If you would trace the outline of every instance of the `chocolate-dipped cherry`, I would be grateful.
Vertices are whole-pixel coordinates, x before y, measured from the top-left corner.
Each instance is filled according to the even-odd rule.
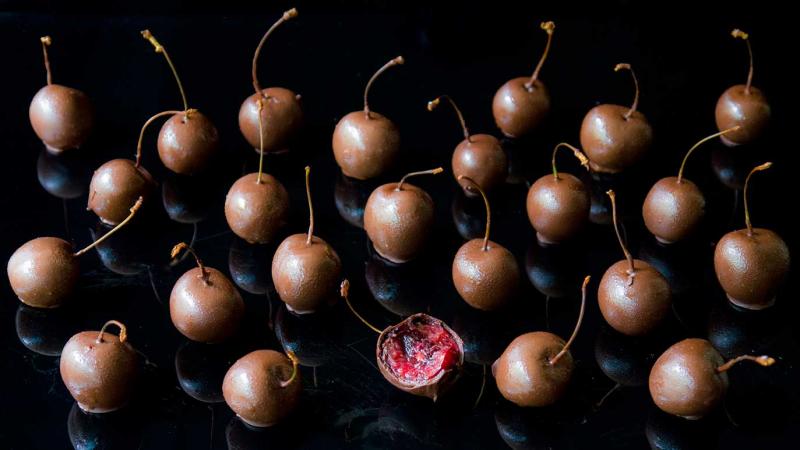
[[[643,204],[642,212],[645,225],[658,241],[665,244],[673,243],[687,238],[695,231],[705,214],[705,198],[696,184],[683,177],[684,168],[689,157],[696,148],[710,140],[738,130],[740,126],[736,126],[703,138],[692,146],[686,154],[679,169],[677,177],[666,177],[661,179],[654,184],[648,193]]]
[[[422,189],[405,182],[407,178],[420,175],[438,174],[444,171],[440,168],[406,174],[398,183],[388,183],[376,188],[370,196],[365,207],[364,220],[364,228],[377,253],[384,258],[394,263],[404,263],[414,258],[423,248],[433,223],[434,205],[430,195]]]
[[[531,77],[520,77],[509,80],[499,88],[493,99],[492,108],[495,123],[504,135],[511,138],[517,138],[529,134],[537,128],[550,111],[551,101],[549,93],[545,86],[539,79],[539,74],[549,52],[555,27],[552,21],[540,23],[540,28],[547,33],[547,42],[543,53]]]
[[[41,88],[32,99],[29,109],[29,117],[33,130],[46,146],[47,150],[53,153],[59,153],[66,150],[80,147],[87,139],[92,129],[94,118],[94,111],[88,96],[82,91],[61,85],[52,83],[52,77],[47,49],[52,41],[50,36],[40,37],[43,51],[44,63],[47,75],[47,85]]]
[[[747,191],[750,179],[754,173],[768,169],[772,163],[768,162],[752,169],[746,179],[743,193],[746,228],[730,232],[724,235],[717,244],[714,253],[714,268],[719,282],[731,303],[742,308],[753,310],[764,309],[774,304],[776,291],[788,274],[790,265],[790,256],[788,247],[779,235],[769,229],[753,227],[750,220]]]
[[[607,193],[611,200],[612,206],[612,217],[616,235],[625,257],[607,269],[601,280],[598,291],[598,303],[602,314],[608,324],[620,333],[632,336],[643,335],[655,328],[669,312],[671,304],[671,291],[668,283],[661,273],[645,261],[634,259],[624,244],[617,221],[617,209],[614,191],[610,189]]]
[[[414,395],[430,398],[434,401],[455,383],[460,374],[464,359],[464,347],[462,339],[448,326],[440,320],[423,313],[414,314],[400,322],[381,330],[367,322],[353,307],[349,299],[349,280],[342,281],[340,293],[352,313],[364,324],[379,335],[376,344],[376,357],[378,368],[386,380],[399,389]]]
[[[244,100],[240,108],[238,119],[240,130],[245,138],[255,150],[261,152],[275,153],[287,150],[291,140],[302,126],[303,116],[299,95],[288,89],[280,87],[271,87],[262,89],[257,77],[257,60],[264,43],[273,31],[281,24],[297,16],[297,10],[293,8],[284,13],[268,30],[264,35],[256,48],[252,63],[252,77],[255,93]]]
[[[179,174],[192,175],[202,171],[208,167],[217,150],[219,141],[218,132],[211,120],[197,110],[189,108],[186,95],[175,67],[165,48],[156,39],[149,30],[142,30],[141,35],[153,45],[155,52],[163,54],[174,76],[180,92],[184,108],[182,112],[175,114],[163,124],[159,133],[157,144],[160,159],[168,169]]]
[[[235,333],[238,329],[244,314],[245,306],[241,296],[233,282],[219,270],[205,266],[192,248],[182,242],[173,247],[170,257],[175,258],[181,251],[185,250],[193,255],[198,267],[186,271],[176,282],[170,294],[170,317],[177,330],[191,340],[208,343],[223,341]]]
[[[398,56],[385,64],[369,79],[364,92],[364,111],[354,111],[344,116],[337,124],[332,137],[332,146],[335,159],[345,176],[363,180],[373,178],[385,173],[396,161],[400,147],[400,137],[398,129],[392,121],[384,116],[371,110],[368,103],[368,93],[374,81],[386,70],[391,67],[404,64],[403,56]]]
[[[447,95],[442,95],[428,102],[427,109],[432,112],[440,103],[442,99],[446,99],[456,112],[463,131],[464,139],[456,147],[453,153],[451,164],[453,175],[467,195],[475,195],[470,183],[460,178],[461,175],[472,179],[488,192],[504,182],[507,172],[507,157],[498,140],[493,136],[486,134],[471,135],[460,110],[452,98]]]
[[[302,389],[302,381],[299,375],[297,358],[290,352],[286,355],[273,350],[261,349],[247,354],[233,364],[224,377],[222,388],[225,401],[238,417],[247,424],[254,427],[267,427],[276,424],[292,413],[297,407]]]
[[[93,413],[103,413],[116,410],[126,405],[130,399],[140,372],[140,363],[139,354],[127,341],[127,330],[124,324],[115,320],[110,320],[104,324],[100,331],[86,331],[75,334],[65,345],[61,355],[60,370],[62,380],[70,393],[82,410]],[[110,324],[119,327],[119,336],[113,335],[105,330]]]
[[[640,95],[638,81],[632,68],[629,64],[617,64],[615,71],[626,69],[631,72],[635,86],[635,96],[631,108],[612,104],[603,104],[596,106],[589,111],[583,120],[580,131],[580,142],[584,152],[590,161],[590,166],[593,171],[612,174],[620,172],[631,166],[643,157],[650,147],[653,135],[652,129],[645,116],[637,110]]]
[[[764,367],[772,365],[776,360],[768,356],[757,356],[744,355],[725,361],[719,353],[706,339],[690,338],[676,343],[666,350],[655,362],[649,376],[649,390],[655,404],[664,412],[689,419],[699,419],[712,411],[725,396],[729,383],[726,371],[739,362],[746,360],[753,361]]]
[[[591,277],[586,276],[582,285],[582,300],[578,319],[572,334],[566,343],[557,335],[547,332],[529,332],[514,339],[492,366],[492,373],[496,380],[497,387],[503,397],[519,406],[528,407],[539,407],[551,405],[562,397],[571,379],[574,363],[569,349],[576,337],[584,317],[586,298],[586,287]]]
[[[341,262],[335,250],[321,238],[314,236],[314,215],[309,181],[310,167],[306,166],[305,171],[306,191],[309,209],[309,228],[307,233],[294,234],[285,238],[275,252],[272,262],[271,274],[276,291],[289,310],[300,314],[314,312],[337,300],[337,289],[341,272]]]
[[[42,237],[26,242],[13,253],[8,262],[7,273],[12,289],[22,303],[39,308],[50,308],[57,307],[72,294],[79,277],[80,267],[78,258],[107,239],[132,219],[142,203],[141,196],[129,211],[128,217],[103,236],[79,251],[75,251],[71,243],[57,237]]]
[[[554,149],[552,157],[552,168],[553,176],[545,175],[538,179],[529,189],[526,202],[526,207],[529,220],[531,224],[536,231],[537,239],[544,244],[552,244],[564,241],[575,235],[588,221],[591,202],[589,191],[581,180],[568,173],[558,173],[556,166],[556,154],[561,147],[570,149],[583,166],[588,168],[589,160],[581,151],[567,143],[559,143]]]
[[[748,33],[735,28],[731,34],[734,38],[743,39],[747,45],[749,56],[749,70],[746,84],[733,86],[727,89],[720,97],[716,105],[715,116],[717,127],[721,130],[739,126],[737,131],[720,137],[722,142],[728,146],[733,146],[751,143],[761,136],[767,127],[771,113],[771,109],[763,92],[759,89],[752,85],[753,73],[753,55]]]
[[[472,239],[461,246],[455,256],[452,267],[453,282],[457,291],[464,301],[474,308],[482,310],[496,310],[509,302],[519,287],[520,272],[516,259],[511,252],[501,245],[489,240],[491,221],[491,213],[488,199],[482,187],[475,181],[461,174],[458,178],[460,183],[464,181],[470,182],[483,198],[486,209],[486,231],[483,239]]]

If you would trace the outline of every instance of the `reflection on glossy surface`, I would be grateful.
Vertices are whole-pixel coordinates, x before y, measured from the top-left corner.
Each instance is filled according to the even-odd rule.
[[[781,323],[779,312],[768,309],[760,311],[748,311],[737,308],[726,301],[716,301],[709,315],[708,326],[708,339],[724,358],[729,359],[744,354],[764,354],[774,346],[784,328]]]
[[[242,289],[252,294],[259,295],[266,294],[271,284],[270,270],[272,255],[270,248],[262,245],[258,245],[250,244],[238,237],[234,237],[228,255],[229,270],[234,283]]]
[[[485,208],[481,197],[469,197],[464,194],[462,190],[454,194],[451,208],[452,218],[459,235],[466,240],[484,237],[485,229]]]
[[[191,177],[172,174],[162,181],[162,200],[164,208],[170,218],[178,223],[197,223],[203,221],[208,215],[213,205],[213,184],[210,180],[200,177]]]
[[[398,448],[425,448],[426,440],[424,421],[426,420],[425,415],[418,414],[406,407],[385,407],[373,409],[357,409],[345,412],[337,419],[337,425],[343,428],[347,439],[359,448],[385,448],[387,442],[402,443]]]
[[[623,335],[604,325],[596,337],[594,350],[596,362],[605,375],[618,384],[624,386],[641,386],[647,383],[651,367],[657,358],[658,354],[640,339]]]
[[[222,381],[228,369],[240,355],[232,346],[224,344],[207,344],[190,341],[186,341],[178,349],[175,355],[175,369],[178,381],[184,392],[196,400],[206,403],[218,403],[224,401],[222,394]]]
[[[364,228],[364,209],[367,201],[374,187],[371,183],[350,178],[340,173],[337,178],[334,190],[334,199],[336,207],[341,217],[350,224],[359,228]]]
[[[735,190],[739,190],[743,189],[745,179],[750,170],[756,165],[762,163],[763,156],[751,146],[739,146],[731,149],[718,144],[711,152],[711,166],[714,173],[722,184],[731,189]]]
[[[715,422],[716,418],[710,417],[697,420],[688,420],[667,414],[655,407],[651,407],[646,426],[645,434],[651,449],[656,450],[704,450],[717,448],[716,435],[718,426]]]
[[[401,317],[405,317],[426,310],[427,303],[425,290],[430,278],[430,271],[425,268],[422,261],[414,261],[401,265],[390,264],[374,251],[368,258],[365,267],[365,276],[368,287],[374,298],[387,310]]]
[[[147,245],[144,241],[145,237],[142,233],[141,228],[133,229],[136,225],[132,224],[120,230],[96,246],[95,249],[103,265],[109,270],[120,275],[135,275],[142,272],[147,268],[145,253]],[[96,227],[90,230],[92,241],[96,241],[100,237],[107,233],[110,228],[98,220]]]
[[[553,419],[542,413],[547,408],[523,408],[502,400],[497,405],[495,412],[495,422],[499,435],[508,446],[515,450],[542,450],[556,448],[561,448],[567,444],[564,434],[563,426],[559,424]]]
[[[282,303],[275,316],[275,334],[285,351],[293,351],[298,358],[300,365],[311,367],[317,367],[323,365],[332,358],[335,347],[334,342],[339,332],[338,325],[342,323],[342,318],[337,316],[339,310],[332,310],[299,316],[288,311]]]
[[[640,258],[658,270],[669,283],[671,291],[674,296],[681,296],[697,288],[702,272],[701,260],[698,256],[698,249],[706,248],[701,243],[692,241],[667,245],[660,244],[652,236],[648,236],[642,244],[638,252]]]
[[[579,286],[583,271],[581,260],[577,257],[576,248],[568,244],[554,246],[541,244],[533,241],[528,248],[525,267],[529,280],[538,291],[544,295],[555,298],[562,298],[574,292],[575,286]]]
[[[285,424],[279,424],[275,426],[264,428],[258,428],[252,427],[246,424],[235,415],[226,426],[226,438],[228,450],[249,450],[278,449],[289,448],[298,443],[304,436],[300,434],[294,434],[290,428]]]
[[[466,361],[477,364],[491,365],[502,353],[506,346],[513,338],[513,328],[509,325],[511,321],[509,317],[495,313],[488,313],[464,306],[458,309],[451,322],[453,330],[462,338],[464,346],[464,357]]]
[[[21,304],[17,307],[16,320],[16,332],[21,343],[30,350],[45,356],[59,356],[65,343],[74,333],[72,320],[74,319],[69,311],[69,306],[53,309],[46,309],[34,308]]]
[[[141,419],[135,410],[128,408],[115,412],[103,414],[94,414],[83,412],[75,402],[69,414],[67,426],[70,440],[75,450],[96,450],[105,449],[112,450],[139,449],[141,442]]]
[[[56,197],[63,199],[73,199],[79,197],[85,193],[88,187],[91,171],[88,164],[83,160],[69,152],[58,155],[53,154],[43,149],[40,153],[37,163],[37,174],[39,182],[47,192]]]

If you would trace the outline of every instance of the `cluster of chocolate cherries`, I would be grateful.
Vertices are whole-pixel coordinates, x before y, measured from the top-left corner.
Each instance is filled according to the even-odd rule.
[[[171,58],[151,32],[141,33],[167,61],[180,89],[184,109],[158,112],[142,126],[134,160],[114,159],[96,169],[89,185],[88,207],[111,230],[78,252],[68,241],[54,237],[39,237],[20,246],[8,260],[8,281],[21,302],[36,308],[56,308],[71,296],[80,276],[79,258],[126,225],[152,196],[156,183],[141,163],[144,132],[157,119],[168,117],[158,134],[157,149],[164,166],[177,174],[194,175],[207,169],[219,147],[218,131],[208,117],[190,107]],[[305,168],[305,181],[310,219],[308,231],[285,237],[272,257],[271,277],[279,297],[293,314],[313,313],[329,307],[342,297],[354,315],[377,333],[376,360],[381,374],[398,389],[435,400],[458,380],[464,361],[464,341],[444,322],[420,311],[383,330],[368,323],[352,306],[336,249],[315,235],[309,166]],[[654,138],[651,126],[639,107],[639,83],[630,64],[619,64],[613,69],[630,71],[636,90],[631,107],[603,103],[587,112],[579,131],[581,148],[560,142],[552,152],[552,171],[531,184],[526,201],[527,215],[540,243],[554,247],[571,239],[588,223],[591,201],[588,187],[577,176],[557,171],[557,151],[568,149],[587,170],[599,174],[617,174],[634,166],[648,151]],[[253,94],[243,101],[238,117],[240,131],[259,156],[259,171],[243,175],[230,187],[223,210],[231,231],[249,243],[269,244],[288,220],[289,195],[279,180],[263,171],[264,154],[287,152],[303,123],[301,96],[284,87],[262,88],[257,77],[257,59],[266,40],[281,24],[298,16],[292,8],[270,27],[257,46],[252,62]],[[505,307],[518,290],[521,276],[516,259],[508,249],[490,239],[491,214],[488,193],[506,180],[509,162],[499,140],[488,134],[472,134],[452,97],[443,94],[427,103],[430,112],[446,101],[457,113],[464,136],[452,153],[452,174],[467,196],[481,196],[486,208],[485,236],[464,243],[453,258],[452,281],[459,295],[470,307],[487,312]],[[735,29],[732,36],[746,41],[751,60],[747,83],[727,89],[716,106],[717,132],[701,140],[687,152],[676,177],[661,178],[650,190],[641,209],[646,227],[665,246],[688,238],[697,230],[705,212],[705,199],[699,187],[682,175],[689,156],[703,143],[718,137],[727,147],[751,143],[764,134],[771,110],[762,92],[752,85],[752,52],[748,35]],[[125,324],[110,319],[100,330],[76,333],[63,348],[60,366],[63,381],[81,409],[97,414],[120,409],[130,400],[142,361],[129,341]],[[728,386],[727,369],[745,359],[766,366],[776,362],[772,357],[745,355],[726,361],[706,339],[686,339],[668,348],[650,369],[649,387],[654,403],[666,413],[692,419],[705,416],[719,404]],[[770,168],[767,162],[752,169],[744,184],[745,228],[723,235],[715,248],[714,265],[718,280],[732,304],[749,311],[770,307],[790,265],[789,248],[775,232],[751,225],[746,196],[752,174]],[[581,311],[568,341],[548,331],[529,332],[514,338],[491,367],[499,391],[506,399],[525,408],[555,404],[568,388],[575,363],[569,349],[577,337],[584,314],[590,277],[586,276],[581,286]],[[619,228],[615,192],[609,189],[613,224],[624,258],[607,268],[597,290],[598,307],[609,326],[624,335],[641,336],[652,332],[671,310],[671,285],[651,264],[630,255]],[[215,344],[230,338],[241,325],[246,307],[236,286],[222,271],[206,266],[191,246],[182,242],[172,247],[172,259],[185,251],[193,255],[197,265],[179,277],[170,294],[169,313],[176,330],[192,341]],[[426,191],[408,182],[410,178],[444,172],[439,168],[409,173],[397,182],[378,186],[364,206],[363,227],[378,256],[399,266],[421,255],[434,221],[434,201]],[[263,349],[244,355],[229,368],[222,384],[224,400],[250,426],[265,427],[281,421],[295,409],[303,387],[296,356],[288,349],[285,353]],[[388,69],[405,63],[400,55],[387,62],[367,81],[363,109],[344,115],[332,135],[333,156],[345,176],[361,180],[374,179],[393,167],[400,154],[400,131],[388,117],[371,110],[367,96],[375,80]],[[30,106],[31,126],[52,154],[80,148],[93,128],[93,111],[88,96],[79,90],[52,83],[48,53],[51,37],[41,38],[48,83],[36,94]],[[547,35],[546,47],[531,77],[513,78],[499,88],[491,104],[496,125],[507,138],[520,138],[536,132],[551,108],[550,95],[540,76],[556,28],[552,21],[540,25]]]

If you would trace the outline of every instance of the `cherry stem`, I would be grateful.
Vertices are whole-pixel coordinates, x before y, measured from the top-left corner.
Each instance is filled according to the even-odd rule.
[[[185,112],[188,114],[190,110],[183,111],[171,110],[166,110],[158,113],[149,118],[144,124],[141,129],[139,137],[137,144],[137,148],[135,158],[135,167],[139,168],[141,164],[143,137],[146,130],[152,122],[161,117],[169,115],[181,114],[181,113]]]
[[[258,124],[259,126],[259,164],[258,173],[256,181],[256,184],[262,184],[263,163],[264,157],[264,153],[263,118],[262,112],[263,108],[263,101],[260,97],[257,101],[258,114],[259,118]]]
[[[721,373],[725,372],[738,363],[745,360],[752,361],[764,367],[770,366],[776,362],[774,358],[764,355],[760,356],[742,355],[728,361],[716,368],[717,373]]]
[[[312,242],[314,227],[314,214],[311,195],[309,178],[311,169],[310,166],[305,166],[305,176],[306,192],[309,210],[309,227],[308,231],[306,244],[310,245]]]
[[[589,160],[580,150],[573,146],[567,143],[564,142],[557,144],[553,151],[552,158],[552,169],[555,180],[558,181],[559,179],[556,163],[556,157],[557,151],[561,148],[567,148],[571,150],[576,158],[580,161],[581,166],[584,166],[588,171],[589,167]]]
[[[287,380],[280,382],[280,387],[285,388],[289,386],[297,377],[298,373],[298,366],[299,362],[297,356],[290,350],[285,353],[290,360],[292,364],[292,372],[290,376]]]
[[[488,251],[488,245],[490,233],[491,219],[491,211],[489,201],[487,195],[481,187],[476,181],[469,177],[464,175],[459,175],[457,179],[460,181],[463,180],[467,181],[477,189],[483,199],[485,206],[487,219],[486,220],[485,234],[483,242],[482,251]],[[470,190],[472,187],[470,185]]]
[[[693,145],[688,151],[685,156],[679,169],[677,179],[677,183],[682,183],[684,169],[689,157],[693,152],[693,151],[704,143],[710,140],[715,138],[740,129],[740,125],[738,125],[706,137],[702,139]]]
[[[46,74],[47,84],[50,85],[52,84],[52,77],[47,47],[51,45],[52,41],[51,36],[44,36],[39,38],[42,45],[43,54],[44,60],[44,65],[46,70]]]
[[[743,190],[744,204],[745,221],[747,230],[747,235],[752,237],[753,233],[753,229],[750,218],[748,203],[748,190],[749,182],[751,178],[754,173],[768,169],[772,166],[772,162],[767,162],[755,167],[751,170],[746,178]]]
[[[629,277],[628,284],[629,286],[633,284],[633,280],[635,273],[633,257],[626,247],[621,236],[618,224],[617,215],[617,210],[615,194],[613,190],[608,190],[606,193],[610,199],[612,207],[612,219],[616,235],[625,257],[629,263],[629,268],[628,273]]]
[[[149,29],[146,29],[141,32],[142,37],[150,42],[154,48],[156,53],[160,53],[163,54],[173,74],[179,89],[185,111],[189,110],[188,104],[184,89],[183,87],[176,69],[167,51],[152,34]]]
[[[394,191],[401,191],[402,187],[405,182],[407,178],[422,175],[435,175],[443,172],[445,170],[441,167],[439,167],[434,169],[422,171],[413,172],[409,173],[402,177],[400,181]]]
[[[368,94],[374,81],[384,72],[388,69],[394,66],[404,64],[404,58],[401,56],[397,56],[385,64],[373,74],[366,85],[364,92],[364,111],[367,119],[370,119],[370,110],[368,102]]]
[[[260,41],[255,51],[252,62],[252,78],[254,89],[257,94],[261,94],[262,92],[257,76],[257,65],[258,57],[265,42],[271,33],[279,26],[283,23],[297,16],[298,12],[296,8],[292,8],[292,9],[285,11],[279,19],[269,28]]]
[[[73,254],[73,256],[77,257],[82,255],[94,248],[107,239],[116,232],[127,224],[135,215],[141,206],[143,202],[143,197],[140,196],[135,203],[130,209],[130,214],[121,222],[101,237],[93,242],[93,243]]]
[[[345,301],[348,307],[353,314],[365,325],[373,331],[381,335],[382,331],[371,324],[358,313],[354,308],[351,303],[349,299],[349,289],[350,285],[349,280],[345,279],[341,282],[340,291],[340,295]]]
[[[195,259],[197,265],[201,272],[200,277],[204,282],[207,286],[209,283],[209,273],[199,257],[193,248],[184,242],[180,242],[173,247],[170,254],[172,259],[175,259],[182,250],[185,250],[192,255]]]
[[[550,21],[540,23],[540,28],[546,32],[548,36],[545,48],[543,53],[529,81],[525,83],[524,87],[530,92],[533,88],[533,84],[537,81],[539,73],[549,53],[555,28],[555,23]]]
[[[451,104],[457,115],[460,123],[462,127],[464,137],[468,142],[472,142],[470,134],[464,118],[462,113],[452,98],[448,95],[442,95],[428,102],[427,107],[428,111],[433,111],[440,103],[441,99],[445,99]]]
[[[745,90],[745,94],[749,95],[751,90],[754,68],[753,54],[751,44],[749,40],[749,34],[743,31],[738,29],[733,29],[731,34],[734,38],[738,38],[743,39],[746,43],[749,55],[749,68],[747,80]]]
[[[103,326],[99,332],[98,336],[95,342],[99,344],[103,342],[104,333],[109,325],[114,325],[118,327],[120,331],[118,338],[120,343],[124,343],[127,339],[127,329],[125,325],[121,322],[116,320],[108,320]]]
[[[561,351],[548,361],[550,365],[554,365],[568,352],[578,333],[581,326],[585,311],[587,292],[587,286],[590,280],[591,276],[585,276],[581,289],[582,297],[578,320],[572,334],[569,339],[565,344]]]
[[[482,377],[481,386],[477,397],[473,405],[473,409],[477,408],[483,396],[485,389],[487,374],[487,364],[482,364]]]
[[[631,116],[637,109],[639,101],[640,94],[640,90],[638,80],[633,69],[631,65],[626,63],[620,63],[615,66],[614,71],[616,72],[624,69],[629,70],[632,76],[634,82],[635,88],[635,95],[634,100],[630,109],[623,117],[628,120]]]

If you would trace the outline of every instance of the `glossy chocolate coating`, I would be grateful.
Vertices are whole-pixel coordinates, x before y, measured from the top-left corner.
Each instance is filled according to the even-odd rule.
[[[240,178],[232,185],[226,197],[225,206],[225,216],[228,224],[233,232],[247,242],[263,244],[272,241],[276,233],[286,222],[288,218],[289,200],[288,193],[282,184],[269,174],[262,174],[261,184],[257,183],[258,173],[251,173]]]
[[[65,150],[80,147],[87,139],[92,129],[94,118],[94,113],[92,105],[87,95],[81,91],[60,85],[51,84],[43,87],[38,91],[32,100],[29,109],[29,119],[36,134],[44,143],[50,152],[59,153]]]
[[[230,279],[217,269],[205,267],[207,275],[207,283],[202,277],[200,268],[196,267],[189,270],[178,279],[173,288],[170,297],[170,317],[177,330],[191,340],[208,343],[219,342],[228,338],[238,330],[245,308],[243,300],[237,289]]]
[[[661,243],[672,243],[686,239],[696,230],[705,214],[705,199],[702,193],[694,183],[684,178],[679,182],[677,177],[666,177],[655,183],[646,196],[642,210],[645,226]]]
[[[60,363],[60,371],[63,382],[82,410],[93,413],[102,413],[116,410],[127,404],[131,397],[140,371],[139,355],[128,342],[119,342],[119,337],[107,331],[103,333],[102,341],[98,341],[99,331],[84,331],[73,336],[66,344],[62,352]]]
[[[398,183],[390,183],[377,187],[370,196],[365,207],[364,222],[364,227],[377,253],[389,261],[396,263],[406,262],[414,258],[422,249],[433,225],[434,206],[433,201],[427,192],[409,183],[404,183],[400,191],[396,190]]]
[[[720,137],[722,142],[729,146],[745,144],[755,141],[764,131],[767,127],[771,116],[771,109],[762,91],[751,85],[749,94],[745,92],[746,85],[735,85],[726,90],[720,97],[717,103],[715,111],[715,118],[718,129],[722,131],[740,125],[740,129],[729,132]]]
[[[341,280],[341,262],[337,253],[329,244],[319,237],[313,236],[311,243],[307,243],[307,234],[295,234],[286,238],[276,250],[272,262],[272,278],[275,288],[281,299],[291,311],[298,313],[309,313],[314,312],[335,301],[338,297],[338,287]]]
[[[550,111],[551,103],[549,92],[540,80],[536,79],[529,89],[524,85],[529,82],[530,77],[518,77],[510,80],[500,87],[493,98],[492,109],[495,123],[504,135],[511,138],[517,138],[531,133],[541,124]]]
[[[552,175],[545,175],[538,179],[529,189],[526,202],[526,207],[529,220],[535,230],[540,241],[544,243],[559,243],[572,237],[584,227],[588,221],[591,202],[589,192],[583,182],[571,174],[560,172],[557,179]]]
[[[654,329],[670,311],[671,301],[671,292],[667,280],[654,268],[650,264],[638,259],[634,259],[634,275],[633,283],[629,285],[629,264],[627,260],[621,260],[609,267],[601,280],[598,291],[598,301],[601,313],[610,326],[621,333],[631,336],[643,335]]]
[[[552,333],[544,332],[529,332],[515,338],[492,366],[492,373],[496,380],[497,387],[504,398],[520,406],[527,407],[541,407],[553,404],[563,395],[569,383],[574,365],[571,354],[567,352],[552,366],[550,362],[564,347],[565,341]]]
[[[291,140],[295,136],[302,126],[303,120],[303,112],[299,100],[299,96],[290,90],[278,87],[271,87],[262,90],[262,95],[256,94],[251,95],[242,103],[239,113],[239,127],[243,135],[250,145],[258,152],[260,147],[259,128],[258,99],[264,96],[262,113],[263,147],[265,153],[275,153],[287,150]]]
[[[790,265],[790,256],[788,246],[777,234],[770,230],[761,228],[754,228],[750,237],[746,229],[730,232],[723,236],[717,244],[714,255],[714,266],[717,278],[732,303],[745,309],[762,309],[773,305],[776,292],[788,274]]]
[[[662,410],[667,413],[691,419],[697,419],[710,413],[724,397],[728,387],[728,375],[724,372],[718,373],[716,369],[724,363],[722,356],[705,339],[689,338],[674,344],[663,353],[654,364],[649,377],[649,390],[655,404]]]
[[[7,267],[9,282],[14,292],[21,301],[30,306],[40,308],[51,308],[59,306],[63,301],[71,295],[78,280],[80,271],[78,258],[74,256],[74,250],[71,244],[59,238],[51,237],[40,237],[27,242],[17,249],[9,259]]]
[[[633,165],[643,157],[650,147],[653,137],[652,129],[644,115],[636,110],[627,120],[625,116],[630,108],[617,105],[607,104],[601,104],[591,109],[583,120],[580,131],[580,144],[590,161],[590,166],[593,171],[604,173],[618,173]]]
[[[163,124],[159,133],[157,144],[159,156],[164,165],[173,172],[186,175],[193,175],[201,172],[208,167],[218,148],[219,142],[218,131],[212,122],[204,115],[198,111],[193,110],[189,113],[184,112],[174,115]]]
[[[363,110],[349,113],[339,121],[333,133],[332,144],[335,159],[344,174],[349,177],[364,180],[376,177],[386,172],[396,161],[400,148],[400,134],[394,123],[383,115],[372,111],[368,115]]]
[[[89,196],[87,209],[91,210],[105,223],[109,225],[116,225],[129,216],[131,207],[135,204],[138,198],[143,197],[145,201],[156,185],[148,171],[142,167],[136,167],[134,161],[127,159],[115,159],[105,163],[94,172],[89,188]]]
[[[465,179],[458,180],[460,174],[474,180],[486,193],[504,182],[507,174],[507,157],[498,140],[493,136],[485,134],[470,135],[470,139],[461,141],[455,149],[452,158],[452,170],[454,176],[467,195],[477,195],[473,185]]]
[[[496,310],[509,302],[519,287],[520,271],[514,255],[504,247],[489,240],[487,250],[483,251],[483,239],[473,239],[462,245],[456,254],[453,262],[452,271],[453,282],[460,296],[472,307],[482,310]]]
[[[234,363],[225,376],[222,387],[226,403],[243,422],[255,427],[267,427],[275,424],[291,414],[297,407],[302,389],[302,383],[299,373],[288,386],[282,387],[281,382],[288,380],[292,372],[292,363],[284,354],[271,350],[256,350],[244,356]]]

